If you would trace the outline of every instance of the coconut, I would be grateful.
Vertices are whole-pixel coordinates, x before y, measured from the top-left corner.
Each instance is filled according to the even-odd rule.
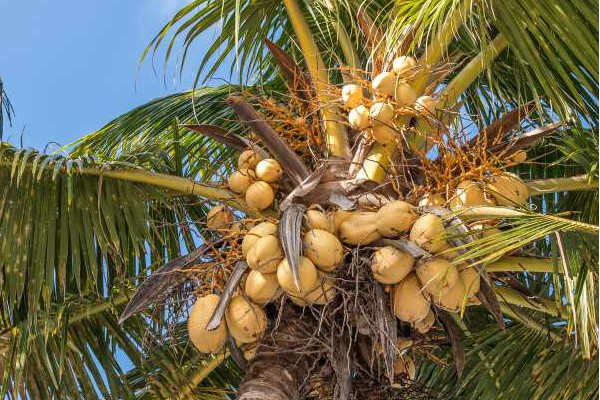
[[[249,299],[258,304],[263,305],[278,298],[283,293],[278,283],[276,274],[274,273],[264,274],[256,270],[251,270],[248,275],[245,282],[244,287],[245,292]]]
[[[451,261],[458,257],[459,253],[455,250],[450,250],[451,247],[446,243],[443,247],[443,248],[439,249],[435,254],[447,260]]]
[[[362,87],[358,85],[354,84],[347,84],[342,87],[341,95],[342,101],[347,107],[352,108],[357,107],[362,102],[363,96]]]
[[[399,107],[403,107],[412,106],[415,102],[417,97],[415,92],[411,85],[403,81],[399,81],[396,85],[394,98]]]
[[[467,295],[464,283],[459,279],[458,279],[455,285],[448,291],[439,295],[432,296],[435,303],[441,308],[448,311],[453,312],[458,312],[462,307],[464,301],[466,305]]]
[[[402,75],[406,73],[411,71],[416,65],[416,61],[413,57],[409,56],[400,56],[393,60],[393,69],[394,73],[398,75]]]
[[[238,170],[246,169],[250,169],[254,170],[256,166],[261,159],[261,157],[259,153],[251,149],[242,152],[238,159]]]
[[[397,136],[397,132],[393,127],[383,124],[375,124],[370,131],[373,139],[379,143],[384,144],[389,144],[393,142]]]
[[[288,294],[289,297],[293,304],[294,303],[296,305],[300,307],[306,307],[308,304],[308,302],[301,298],[296,296],[290,295]]]
[[[466,295],[469,299],[474,297],[480,288],[480,276],[476,269],[472,267],[468,267],[460,269],[459,274],[460,278],[463,283],[465,287]]]
[[[258,178],[260,180],[268,182],[274,182],[278,181],[281,177],[283,173],[281,166],[277,160],[273,159],[265,159],[260,161],[257,165],[255,170]]]
[[[420,96],[416,101],[414,106],[416,111],[428,115],[434,115],[436,111],[437,101],[430,96]]]
[[[375,251],[371,265],[371,269],[376,280],[384,284],[396,284],[406,277],[412,270],[415,262],[414,258],[409,254],[390,246],[386,246],[378,249]]]
[[[332,278],[323,278],[316,287],[311,290],[305,295],[304,295],[302,300],[309,304],[318,305],[323,305],[328,303],[334,298],[336,293]]]
[[[526,151],[522,150],[518,150],[513,153],[507,157],[509,162],[515,164],[519,164],[525,162],[527,159],[527,155]]]
[[[242,244],[242,252],[244,257],[247,257],[249,251],[259,238],[268,235],[277,235],[277,225],[270,222],[262,222],[250,229],[244,237]]]
[[[445,259],[440,257],[434,257],[418,264],[416,268],[416,273],[425,291],[436,296],[446,293],[459,281],[459,276],[458,271],[455,266]]]
[[[253,181],[255,179],[256,175],[254,171],[250,169],[242,169],[235,172],[229,176],[228,181],[228,186],[233,192],[241,194],[245,193],[248,188]]]
[[[348,118],[350,127],[356,130],[363,130],[369,127],[370,123],[369,118],[369,111],[366,107],[362,105],[358,105],[358,106],[349,111]]]
[[[414,324],[414,328],[422,334],[424,334],[428,332],[435,323],[435,315],[431,309],[430,309],[427,315],[423,320],[419,321]]]
[[[246,300],[243,296],[237,295],[232,298],[225,312],[225,317],[231,336],[238,341],[242,343],[249,343],[256,342],[265,332],[267,325],[267,320],[265,312],[257,305]]]
[[[248,264],[251,269],[259,271],[263,273],[273,273],[276,271],[277,267],[284,255],[278,238],[273,235],[266,235],[259,238],[249,251],[246,259]]]
[[[277,268],[277,278],[280,285],[287,294],[298,297],[306,294],[316,287],[319,281],[316,267],[307,257],[300,257],[300,262],[298,267],[298,271],[300,283],[300,290],[297,288],[293,278],[292,272],[287,260],[284,258],[279,264]]]
[[[266,182],[262,181],[258,181],[251,184],[248,188],[245,195],[245,200],[249,207],[260,210],[263,210],[272,205],[274,200],[274,191],[272,187]]]
[[[455,194],[450,200],[450,207],[452,210],[456,210],[467,207],[493,205],[493,201],[485,196],[484,191],[480,185],[473,181],[468,180],[458,183]]]
[[[421,290],[416,274],[411,272],[400,282],[393,287],[393,310],[396,317],[402,321],[412,323],[419,321],[425,318],[430,309],[430,303]]]
[[[393,237],[397,236],[401,233],[408,231],[416,219],[417,216],[412,205],[406,202],[400,200],[396,200],[382,206],[377,213],[377,222],[376,224],[377,230],[382,236],[389,237]]]
[[[373,212],[356,212],[350,214],[339,226],[339,236],[342,241],[348,244],[355,245],[363,245],[371,243],[381,238],[381,236],[377,230],[377,213]]]
[[[336,236],[327,231],[319,229],[313,229],[304,234],[303,247],[304,255],[308,258],[320,269],[324,271],[331,271],[342,261],[343,255],[343,248],[341,243]]]
[[[445,248],[447,244],[445,237],[445,230],[441,218],[433,214],[425,214],[417,219],[413,225],[410,232],[410,240],[415,242],[424,249],[430,252],[435,253]]]
[[[394,375],[396,376],[401,375],[405,378],[410,380],[414,380],[416,373],[416,368],[413,359],[408,355],[401,355],[395,359],[394,364]]]
[[[504,174],[491,177],[488,182],[487,187],[496,200],[499,206],[512,206],[526,204],[529,196],[528,188],[522,180],[516,175],[509,173],[504,173]]]
[[[333,220],[336,233],[339,229],[342,223],[352,216],[355,212],[351,211],[341,210],[336,210],[333,214]]]
[[[306,212],[304,217],[307,225],[310,229],[319,229],[334,233],[336,229],[334,224],[333,217],[331,214],[315,209],[310,209],[306,211]]]
[[[382,72],[373,78],[372,83],[372,87],[374,92],[378,95],[384,97],[394,97],[396,82],[396,77],[394,73],[390,72]]]
[[[205,353],[218,353],[223,347],[227,338],[227,326],[224,321],[215,329],[210,331],[205,328],[215,310],[221,297],[213,293],[208,295],[198,298],[191,309],[187,323],[190,340],[199,351]]]
[[[212,208],[207,214],[207,227],[214,230],[223,228],[230,224],[233,220],[233,215],[230,209],[223,205],[219,205]]]
[[[369,115],[372,120],[377,123],[387,124],[391,123],[394,117],[394,109],[392,105],[388,103],[384,102],[377,102],[372,104],[369,110]]]
[[[421,207],[425,207],[444,206],[446,201],[444,196],[445,195],[437,193],[439,194],[425,194],[420,200],[418,204]]]

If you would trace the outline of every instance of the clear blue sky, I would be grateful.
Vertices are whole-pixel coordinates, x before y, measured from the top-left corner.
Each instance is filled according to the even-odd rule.
[[[181,82],[174,62],[165,77],[162,56],[155,58],[155,72],[150,58],[139,67],[139,57],[147,44],[167,20],[187,0],[62,0],[58,1],[40,0],[0,0],[0,74],[16,114],[12,129],[5,125],[4,139],[18,146],[20,134],[24,127],[23,146],[43,148],[50,140],[65,144],[97,128],[122,113],[153,98],[190,88],[193,83],[194,69],[201,54],[202,42],[197,42],[187,64],[193,67],[185,70]],[[229,75],[225,73],[216,75],[225,79]]]

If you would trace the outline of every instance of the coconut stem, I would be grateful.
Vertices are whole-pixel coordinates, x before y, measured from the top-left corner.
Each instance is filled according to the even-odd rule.
[[[321,55],[306,21],[296,0],[282,0],[285,6],[291,23],[301,48],[314,86],[321,112],[323,126],[325,134],[328,153],[333,156],[350,160],[350,153],[346,128],[340,123],[339,108],[336,104],[336,99],[328,92],[329,78],[327,70],[323,61]]]
[[[580,175],[566,178],[557,178],[534,180],[527,181],[526,184],[529,190],[531,196],[541,195],[549,193],[572,191],[594,191],[598,190],[598,179],[591,180],[587,175]]]

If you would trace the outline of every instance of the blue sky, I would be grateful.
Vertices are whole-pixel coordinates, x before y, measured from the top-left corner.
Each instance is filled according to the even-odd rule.
[[[173,62],[165,77],[162,56],[157,57],[154,70],[150,59],[139,65],[138,60],[145,47],[160,28],[186,1],[182,0],[112,0],[92,1],[62,0],[58,1],[40,0],[19,1],[11,0],[0,0],[0,74],[16,114],[12,128],[5,125],[4,138],[16,145],[20,145],[20,135],[23,130],[23,146],[42,148],[50,141],[65,144],[97,128],[122,113],[153,98],[192,87],[196,62],[201,56],[202,40],[197,42],[187,64],[192,67],[184,71],[181,82]],[[225,79],[229,74],[216,74]]]

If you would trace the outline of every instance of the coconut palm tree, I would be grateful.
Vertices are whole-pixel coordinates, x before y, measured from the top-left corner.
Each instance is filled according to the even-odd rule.
[[[2,395],[11,398],[237,398],[241,399],[346,398],[450,398],[587,399],[598,395],[597,243],[598,239],[598,3],[581,1],[409,0],[398,1],[196,0],[183,7],[153,39],[144,56],[166,45],[167,66],[179,38],[184,38],[183,65],[190,45],[203,33],[219,31],[198,67],[197,85],[206,83],[232,54],[231,73],[238,84],[198,88],[152,101],[126,113],[53,155],[2,143],[0,150],[0,262]],[[453,263],[474,267],[478,274],[480,306],[462,303],[450,313],[433,300],[435,326],[425,335],[390,314],[386,287],[374,281],[368,269],[372,248],[346,244],[345,264],[331,274],[340,287],[332,305],[299,308],[286,297],[266,308],[270,322],[253,359],[246,359],[233,339],[215,355],[200,354],[190,343],[185,323],[193,299],[216,291],[225,307],[246,267],[237,248],[249,220],[280,219],[280,238],[295,276],[304,206],[317,203],[328,209],[374,207],[360,199],[368,193],[385,202],[401,197],[414,204],[422,193],[443,191],[449,201],[461,179],[485,180],[508,169],[523,178],[530,196],[524,205],[414,209],[442,214]],[[349,126],[339,87],[352,81],[369,90],[372,80],[402,54],[415,57],[407,81],[415,95],[431,95],[436,101],[432,117],[409,105],[394,119],[394,141],[387,143]],[[222,183],[235,170],[238,153],[257,145],[285,167],[276,205],[259,211]],[[207,213],[218,202],[232,207],[237,225],[230,231],[208,228]],[[393,374],[399,337],[410,339],[408,353],[417,363],[416,373]],[[474,235],[473,222],[499,220],[501,229],[490,235]],[[385,242],[429,256],[426,246],[396,237]],[[222,324],[223,310],[210,316]]]

